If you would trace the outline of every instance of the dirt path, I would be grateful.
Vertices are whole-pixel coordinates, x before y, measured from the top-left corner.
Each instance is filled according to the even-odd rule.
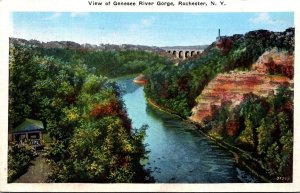
[[[15,183],[45,183],[47,179],[48,174],[50,170],[50,168],[45,159],[40,153],[31,163],[33,164],[28,168],[28,171],[19,178],[18,179],[13,182]]]

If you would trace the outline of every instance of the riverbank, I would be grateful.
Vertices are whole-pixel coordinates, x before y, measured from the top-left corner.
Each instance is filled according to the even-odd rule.
[[[260,181],[258,182],[266,182],[268,183],[272,181],[267,178],[267,177],[261,174],[265,172],[265,170],[261,162],[258,160],[254,158],[248,153],[241,149],[231,144],[230,144],[223,140],[217,138],[205,132],[201,126],[185,118],[166,108],[159,105],[154,101],[150,98],[146,97],[147,102],[152,106],[161,111],[165,113],[169,114],[189,123],[195,126],[195,130],[208,139],[213,141],[219,146],[225,149],[229,152],[233,154],[235,161],[236,165],[240,168],[250,173],[254,176]]]
[[[238,167],[243,169],[250,173],[260,180],[261,182],[265,182],[269,183],[272,182],[263,175],[259,174],[259,171],[264,171],[262,163],[258,160],[254,158],[248,153],[241,149],[233,145],[228,143],[225,141],[212,136],[202,130],[201,127],[193,122],[189,121],[190,123],[195,125],[198,128],[197,131],[206,137],[213,141],[220,146],[224,148],[234,155],[235,160]]]
[[[158,105],[155,101],[145,96],[147,102],[154,107],[159,110],[163,112],[177,117],[181,119],[186,121],[186,119],[185,119],[179,115],[175,113],[175,112],[163,107]]]

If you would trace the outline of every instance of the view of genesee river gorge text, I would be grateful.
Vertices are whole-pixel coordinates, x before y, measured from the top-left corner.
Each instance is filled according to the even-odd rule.
[[[7,179],[9,183],[215,183],[278,183],[293,182],[294,90],[294,55],[295,41],[294,12],[196,13],[173,13],[95,12],[11,12],[12,30],[9,40],[9,89],[8,168]],[[97,1],[89,1],[89,5],[96,5]]]
[[[93,6],[102,6],[104,5],[109,6],[113,5],[114,6],[140,6],[140,7],[157,5],[158,6],[164,6],[171,7],[176,5],[181,6],[206,6],[211,5],[215,6],[218,4],[225,6],[226,5],[225,1],[218,1],[220,2],[212,1],[207,2],[205,1],[178,1],[177,3],[170,1],[159,1],[155,2],[151,1],[141,1],[137,2],[123,1],[118,1],[108,2],[104,3],[100,1],[88,1],[88,5]]]

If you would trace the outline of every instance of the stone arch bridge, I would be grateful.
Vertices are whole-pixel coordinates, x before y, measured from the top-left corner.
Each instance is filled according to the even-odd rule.
[[[186,49],[166,49],[165,51],[177,58],[184,59],[186,59],[194,56],[199,55],[204,51],[202,50]]]

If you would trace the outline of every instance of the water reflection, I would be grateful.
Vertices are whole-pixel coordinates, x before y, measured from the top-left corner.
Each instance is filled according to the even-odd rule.
[[[130,81],[126,80],[122,85],[124,89],[129,88],[127,93],[124,92],[123,99],[127,108],[128,114],[132,121],[134,127],[139,128],[144,124],[148,124],[147,136],[145,142],[150,150],[149,159],[145,168],[151,170],[156,182],[167,183],[203,183],[240,182],[245,180],[253,182],[253,178],[244,172],[237,169],[232,155],[225,150],[195,131],[193,125],[174,116],[160,111],[147,104],[142,87],[136,85]]]
[[[123,95],[135,92],[139,87],[140,89],[140,86],[136,84],[134,84],[132,83],[132,79],[125,79],[121,80],[117,80],[116,83],[118,84],[120,91],[121,96],[123,96]]]

